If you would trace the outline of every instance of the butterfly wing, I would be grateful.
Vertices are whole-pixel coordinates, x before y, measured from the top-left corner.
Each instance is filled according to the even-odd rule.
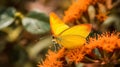
[[[79,35],[85,38],[88,36],[91,31],[91,27],[92,28],[90,24],[79,24],[81,25],[77,25],[70,28],[61,33],[59,36],[70,35]]]
[[[64,30],[69,28],[69,26],[67,25],[60,19],[59,18],[55,13],[50,13],[50,24],[51,30],[53,35],[55,36],[59,35],[63,30],[64,32]]]
[[[68,49],[74,48],[80,46],[82,46],[86,41],[87,40],[79,35],[66,35],[64,36],[60,36],[56,39],[57,43],[58,43],[66,48],[70,48]]]
[[[91,25],[89,24],[80,24],[82,25],[78,25],[70,28],[64,31],[59,35],[57,39],[56,39],[58,43],[67,48],[72,48],[77,47],[82,45],[86,42],[86,38],[89,34],[91,31]]]

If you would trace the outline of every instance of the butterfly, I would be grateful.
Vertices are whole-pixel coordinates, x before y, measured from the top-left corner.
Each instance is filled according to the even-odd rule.
[[[89,34],[91,31],[91,24],[84,24],[76,25],[72,27],[70,27],[61,20],[56,14],[52,12],[51,14],[50,12],[50,23],[51,31],[57,43],[63,46],[64,47],[69,49],[74,48],[80,46],[81,46],[86,42],[86,38]]]

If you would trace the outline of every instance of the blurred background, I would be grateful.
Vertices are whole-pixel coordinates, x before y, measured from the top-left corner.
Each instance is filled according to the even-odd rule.
[[[52,10],[60,16],[64,15],[63,14],[63,11],[67,9],[70,4],[71,4],[72,0],[0,0],[0,67],[37,67],[38,62],[44,59],[45,54],[47,51],[47,50],[52,43],[52,37],[50,33],[49,18],[49,14]]]
[[[49,18],[49,14],[50,12],[54,12],[61,18],[63,17],[64,13],[73,2],[74,1],[79,1],[77,0],[0,0],[0,67],[37,67],[38,63],[44,60],[46,54],[48,49],[53,49],[54,51],[54,48],[52,48],[53,44],[52,40],[52,36],[50,32]],[[104,4],[100,2],[94,5],[90,5],[87,9],[77,21],[76,22],[75,20],[76,24],[86,23],[91,23],[94,29],[93,33],[97,31],[97,34],[100,30],[100,32],[111,31],[120,31],[120,0],[106,0]],[[72,25],[70,22],[69,25]],[[79,4],[78,8],[80,6]],[[96,1],[98,0],[94,0]],[[105,0],[101,0],[103,1]]]

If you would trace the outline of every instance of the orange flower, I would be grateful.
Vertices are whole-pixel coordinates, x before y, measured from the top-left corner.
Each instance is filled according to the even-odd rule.
[[[92,51],[95,50],[97,48],[99,50],[103,49],[102,50],[102,51],[111,52],[115,53],[114,52],[115,49],[120,49],[120,40],[119,35],[120,33],[114,34],[116,33],[109,34],[111,33],[106,33],[101,35],[100,36],[99,34],[98,39],[94,38],[90,38],[90,40],[88,44],[87,42],[84,46],[72,49],[67,51],[66,56],[69,60],[71,62],[79,63],[80,62],[85,60],[85,57],[88,57],[86,55],[92,56],[91,55],[93,56],[93,59],[95,55],[96,56],[94,52]],[[96,62],[96,59],[94,59],[90,61],[95,62]]]
[[[45,61],[41,64],[43,65],[39,64],[38,67],[63,67],[64,66],[63,63],[64,61],[61,60],[62,57],[64,57],[64,50],[66,49],[63,48],[59,50],[58,53],[56,53],[52,51],[48,51],[48,56],[47,54]]]
[[[95,50],[95,46],[90,44],[91,45],[85,45],[81,47],[79,47],[66,51],[66,56],[69,60],[71,62],[75,62],[76,64],[82,61],[83,59],[84,61],[85,55],[86,55],[91,53],[94,48]]]
[[[85,0],[87,1],[83,0],[78,0],[78,1],[73,3],[67,11],[65,11],[65,16],[63,18],[64,22],[71,22],[79,18],[81,18],[79,17],[83,14],[82,13],[86,11],[88,6],[91,2],[91,0]]]
[[[109,34],[111,33],[106,33],[100,36],[98,36],[98,40],[95,41],[99,44],[95,44],[99,47],[97,48],[102,48],[104,50],[108,52],[113,52],[113,50],[120,48],[120,42],[119,35],[120,33],[114,34],[116,33]]]
[[[99,36],[97,38],[99,39],[94,38],[90,38],[90,40],[88,44],[86,44],[86,47],[90,46],[88,47],[93,49],[94,48],[99,48],[108,52],[113,52],[113,50],[120,48],[120,40],[119,35],[120,33],[105,33],[101,35],[97,35]]]
[[[72,49],[70,49],[66,50],[65,48],[61,48],[58,52],[59,53],[57,53],[50,51],[49,50],[49,54],[43,63],[43,65],[39,65],[39,67],[61,67],[68,66],[71,62],[76,63],[76,64],[80,62],[85,63],[87,62],[85,61],[89,62],[93,62],[96,63],[96,62],[101,64],[105,63],[103,64],[111,63],[116,64],[120,55],[120,51],[119,53],[120,47],[120,39],[119,37],[120,33],[105,33],[101,35],[99,35],[95,38],[89,38],[89,42],[84,44],[83,46]],[[95,51],[97,48],[98,50],[97,55]],[[116,62],[114,62],[115,60]],[[112,54],[114,55],[111,55]]]
[[[105,21],[107,17],[107,15],[103,13],[99,13],[101,14],[96,15],[97,19],[101,22]]]
[[[82,53],[81,49],[83,48],[79,47],[77,48],[68,50],[66,53],[66,57],[68,58],[69,62],[73,62],[77,63],[81,61],[84,57],[84,55],[86,54]]]
[[[66,12],[65,10],[65,16],[63,18],[64,22],[68,23],[71,22],[72,22],[80,18],[83,13],[87,11],[88,6],[92,4],[97,4],[95,3],[100,2],[104,3],[106,1],[104,0],[76,0],[78,1],[74,2],[73,3],[69,8]]]

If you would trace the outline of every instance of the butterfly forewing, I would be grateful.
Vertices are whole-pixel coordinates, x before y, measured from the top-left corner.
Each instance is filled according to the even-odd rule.
[[[69,28],[68,24],[67,26],[63,21],[61,21],[57,15],[53,13],[50,13],[50,24],[51,30],[54,36],[58,36],[61,32]]]

